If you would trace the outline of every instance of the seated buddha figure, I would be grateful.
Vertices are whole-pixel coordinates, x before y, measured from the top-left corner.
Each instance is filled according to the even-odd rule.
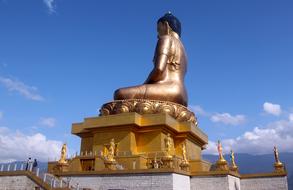
[[[146,99],[153,100],[168,101],[180,104],[187,107],[188,102],[187,93],[184,84],[184,78],[186,73],[187,65],[187,59],[184,47],[180,39],[181,33],[181,24],[179,20],[174,16],[170,13],[167,13],[157,21],[158,42],[157,43],[153,59],[154,67],[145,82],[141,85],[117,89],[114,94],[114,100],[139,99]]]

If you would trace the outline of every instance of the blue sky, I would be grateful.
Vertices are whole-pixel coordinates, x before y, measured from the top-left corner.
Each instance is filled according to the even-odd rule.
[[[182,26],[182,39],[188,55],[189,64],[186,82],[189,98],[189,105],[197,114],[201,130],[209,135],[210,144],[207,153],[214,153],[216,139],[222,139],[226,152],[232,148],[237,152],[244,152],[256,154],[270,153],[276,144],[282,152],[293,152],[293,92],[292,87],[293,77],[292,73],[293,67],[293,1],[257,0],[235,1],[231,0],[187,1],[171,1],[155,0],[141,1],[127,0],[123,1],[39,0],[1,0],[0,5],[0,151],[4,153],[0,156],[0,160],[24,159],[32,154],[43,160],[49,157],[58,157],[60,147],[63,142],[68,142],[71,154],[79,149],[79,138],[70,135],[71,123],[82,121],[84,117],[97,116],[99,107],[107,101],[111,101],[114,90],[118,88],[142,83],[152,68],[152,59],[156,42],[156,20],[169,10],[180,19]]]

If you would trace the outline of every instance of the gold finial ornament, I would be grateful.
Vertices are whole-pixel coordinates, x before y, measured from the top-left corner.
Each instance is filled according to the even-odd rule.
[[[235,162],[235,157],[234,152],[235,151],[231,150],[230,155],[231,160],[231,164],[230,169],[233,171],[238,171],[238,167]]]
[[[187,107],[188,103],[187,92],[184,83],[184,79],[187,69],[187,58],[183,44],[180,39],[181,33],[181,24],[179,20],[169,12],[162,17],[158,20],[157,25],[158,38],[157,45],[155,51],[153,60],[154,68],[150,73],[144,84],[136,86],[121,88],[115,91],[114,96],[114,100],[139,99],[143,99],[165,101],[173,102]]]
[[[61,154],[60,158],[58,162],[60,164],[66,164],[67,162],[67,146],[65,142],[62,146],[61,150]]]
[[[279,158],[279,154],[278,150],[276,146],[274,146],[274,152],[275,162],[274,164],[275,172],[285,172],[285,169],[283,163],[281,162]]]

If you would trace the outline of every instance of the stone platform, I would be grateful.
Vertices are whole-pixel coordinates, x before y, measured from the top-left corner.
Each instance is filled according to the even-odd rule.
[[[163,170],[153,170],[146,171],[142,170],[134,171],[113,171],[109,173],[103,172],[91,172],[69,173],[60,173],[60,178],[70,178],[70,185],[75,187],[78,185],[80,189],[103,190],[113,189],[126,190],[288,190],[287,179],[286,173],[268,173],[264,174],[242,175],[229,171],[216,171],[210,172],[190,173],[167,169]]]
[[[150,170],[139,170],[103,171],[99,172],[95,171],[87,172],[64,172],[56,173],[55,178],[68,183],[64,183],[62,187],[56,185],[55,188],[36,176],[32,172],[26,171],[20,171],[0,172],[0,189],[23,190],[41,189],[48,190],[67,190],[71,189],[90,190],[107,190],[111,189],[120,190],[288,190],[287,175],[285,172],[279,173],[274,172],[270,173],[242,175],[238,173],[227,171],[199,172],[193,173],[180,171],[173,169],[154,169]]]

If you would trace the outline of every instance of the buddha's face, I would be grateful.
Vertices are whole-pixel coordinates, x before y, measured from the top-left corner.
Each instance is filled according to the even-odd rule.
[[[167,35],[169,32],[169,26],[167,22],[159,22],[157,26],[157,31],[159,36]]]

